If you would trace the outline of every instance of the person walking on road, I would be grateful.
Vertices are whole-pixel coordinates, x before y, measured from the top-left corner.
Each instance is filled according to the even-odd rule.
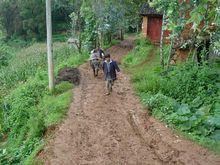
[[[116,70],[118,72],[120,72],[120,70],[118,66],[116,61],[112,60],[110,54],[106,54],[105,56],[105,60],[103,64],[103,70],[105,78],[107,91],[106,95],[110,95],[110,94],[112,91],[112,87],[114,84],[114,82],[117,78]]]

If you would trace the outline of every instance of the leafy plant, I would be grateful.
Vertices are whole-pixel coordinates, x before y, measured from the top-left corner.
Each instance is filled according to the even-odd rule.
[[[160,66],[159,68],[160,62],[158,51],[155,52],[156,54],[152,56],[151,53],[152,46],[146,44],[140,45],[140,41],[138,41],[137,46],[134,51],[124,58],[123,64],[127,70],[131,75],[131,79],[137,92],[139,95],[142,102],[148,109],[152,115],[165,122],[171,127],[180,131],[189,137],[209,147],[213,147],[215,144],[214,150],[220,151],[219,134],[220,127],[219,123],[220,119],[220,109],[219,94],[220,90],[219,81],[219,66],[217,65],[204,63],[202,66],[191,62],[181,63],[175,66],[170,67],[170,69],[164,71]]]
[[[3,67],[7,66],[9,64],[9,60],[12,58],[14,53],[12,49],[8,46],[7,45],[0,42],[0,69]]]
[[[47,128],[59,123],[65,115],[72,99],[72,90],[73,85],[65,82],[57,85],[54,93],[49,93],[47,89],[48,82],[47,77],[47,68],[45,63],[46,59],[45,57],[46,51],[44,44],[35,44],[27,48],[24,48],[11,59],[9,65],[3,68],[0,73],[0,77],[7,77],[6,80],[1,79],[0,94],[0,101],[2,109],[0,109],[3,118],[1,133],[7,134],[7,138],[1,146],[0,153],[0,164],[16,164],[32,162],[35,156],[44,143],[43,140],[43,136]],[[57,75],[59,69],[66,67],[70,67],[77,66],[86,61],[88,57],[88,53],[79,54],[72,51],[66,44],[58,43],[54,51],[55,70]]]

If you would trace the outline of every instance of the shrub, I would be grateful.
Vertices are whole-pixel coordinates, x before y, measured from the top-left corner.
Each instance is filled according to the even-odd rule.
[[[200,66],[198,66],[192,63],[186,63],[184,64],[174,68],[173,71],[168,72],[166,76],[163,76],[164,80],[161,86],[163,93],[169,96],[174,98],[178,101],[189,104],[193,103],[196,109],[199,105],[204,104],[211,104],[216,100],[212,98],[216,98],[219,87],[216,85],[219,80],[219,76],[214,70],[211,66],[206,65]]]
[[[66,113],[72,99],[72,90],[73,85],[66,82],[63,82],[56,86],[54,93],[48,92],[47,88],[48,82],[47,77],[46,54],[46,50],[44,44],[36,44],[29,47],[25,48],[14,57],[11,60],[9,65],[0,71],[0,93],[0,103],[2,103],[4,120],[3,127],[4,134],[8,135],[7,141],[2,144],[0,151],[0,164],[20,164],[33,162],[34,157],[42,146],[43,144],[43,135],[47,128],[58,123],[62,120]],[[82,55],[74,53],[67,45],[61,43],[57,43],[54,53],[55,69],[56,74],[62,67],[76,67],[85,61],[89,57],[85,51]]]
[[[134,86],[141,99],[142,103],[147,106],[152,115],[165,122],[171,127],[179,130],[191,138],[209,147],[214,146],[216,150],[220,151],[220,92],[219,65],[207,64],[198,65],[191,62],[181,63],[176,66],[171,66],[169,70],[163,70],[160,66],[159,54],[157,50],[155,56],[149,56],[153,47],[147,44],[142,40],[138,40],[136,49],[123,59],[123,64],[131,74],[131,79]],[[165,52],[168,52],[167,46]]]
[[[16,138],[22,128],[23,125],[26,125],[27,120],[32,116],[32,110],[36,110],[34,109],[29,109],[32,107],[37,105],[40,99],[46,92],[46,86],[45,82],[34,79],[25,84],[22,84],[19,86],[13,91],[7,97],[5,101],[5,106],[4,111],[5,115],[4,128],[8,130],[10,130],[10,135],[12,135],[14,139],[15,138]]]
[[[14,51],[8,46],[7,45],[0,42],[0,69],[3,67],[7,66],[9,64],[9,60],[13,57]]]

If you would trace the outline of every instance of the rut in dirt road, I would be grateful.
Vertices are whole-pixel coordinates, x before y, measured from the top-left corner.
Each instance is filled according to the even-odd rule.
[[[42,153],[45,164],[52,165],[140,165],[174,164],[176,165],[189,164],[195,165],[200,164],[220,165],[220,159],[214,154],[193,143],[178,137],[162,124],[147,114],[147,110],[143,108],[132,87],[129,81],[129,77],[124,72],[120,73],[116,82],[113,88],[113,93],[109,96],[104,95],[105,84],[102,73],[95,79],[88,63],[79,67],[81,75],[81,80],[80,85],[73,90],[74,95],[73,102],[69,110],[67,119],[60,125],[55,134],[53,139],[51,139]],[[114,59],[121,60],[122,56],[127,54],[131,50],[133,39],[128,39],[120,44],[109,49]]]

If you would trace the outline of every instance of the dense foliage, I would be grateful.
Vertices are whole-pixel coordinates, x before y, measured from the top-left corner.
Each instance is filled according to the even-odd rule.
[[[9,0],[0,0],[0,22],[6,34],[7,38],[11,38],[15,36],[21,37],[21,38],[30,40],[35,39],[41,40],[45,38],[46,33],[45,8],[45,0],[15,0],[17,1]],[[53,16],[53,24],[56,25],[52,28],[55,32],[66,31],[68,28],[68,23],[69,19],[68,15],[74,10],[74,3],[76,3],[72,1],[62,0],[61,1],[53,0],[52,4],[53,4],[52,8]]]
[[[219,144],[220,136],[219,126],[220,116],[220,85],[220,75],[218,71],[220,67],[219,64],[210,64],[198,65],[190,61],[173,66],[167,71],[163,71],[162,67],[158,67],[160,63],[158,51],[155,51],[153,46],[144,40],[140,40],[135,50],[124,58],[123,64],[132,75],[132,81],[142,101],[149,109],[152,114],[161,120],[166,122],[171,127],[173,127],[187,134],[191,138],[209,146],[213,149],[220,151],[220,142]]]
[[[170,50],[168,55],[165,53],[160,55],[163,55],[162,60],[167,65],[169,65],[170,60],[174,54],[172,50],[178,47],[182,49],[192,50],[196,50],[200,53],[196,55],[204,58],[208,56],[208,54],[213,56],[214,55],[220,56],[218,49],[219,42],[220,22],[220,8],[219,10],[220,2],[217,0],[211,0],[213,1],[205,0],[200,1],[196,0],[184,0],[180,1],[176,0],[154,0],[152,3],[153,6],[159,10],[164,12],[164,19],[165,24],[163,25],[163,29],[167,29],[171,31],[171,35],[169,36],[170,40]],[[207,48],[207,43],[211,45]],[[194,55],[197,53],[194,51]],[[167,55],[167,57],[164,56]]]
[[[51,127],[58,123],[65,115],[71,101],[72,95],[72,85],[68,83],[62,83],[56,87],[54,93],[49,93],[47,87],[48,83],[47,76],[46,55],[46,45],[38,43],[23,49],[15,53],[8,62],[8,66],[2,66],[0,73],[1,80],[0,84],[0,102],[1,106],[0,111],[2,115],[0,120],[1,120],[0,132],[1,136],[0,163],[3,164],[12,164],[23,163],[32,164],[33,159],[37,152],[41,149],[44,142],[43,140],[43,136],[47,128]],[[73,49],[70,49],[65,43],[56,43],[54,51],[55,69],[57,75],[58,70],[64,67],[68,67],[76,66],[84,62],[87,58],[87,53],[80,54],[74,53]]]
[[[70,16],[72,24],[72,37],[78,39],[78,44],[81,48],[81,43],[85,47],[90,49],[94,47],[99,44],[103,46],[112,43],[113,38],[119,39],[123,39],[123,34],[131,29],[138,31],[140,27],[141,20],[139,14],[139,9],[144,1],[142,0],[137,1],[125,0],[116,1],[116,0],[112,1],[100,0],[89,0],[85,1],[79,1],[78,6],[78,10],[73,11]],[[130,7],[132,4],[132,8]]]
[[[8,65],[9,64],[9,60],[13,57],[13,53],[14,53],[12,49],[12,48],[5,44],[0,42],[0,68]]]
[[[65,33],[71,29],[70,25],[71,19],[70,14],[74,12],[77,17],[76,23],[73,28],[74,28],[79,32],[84,32],[83,39],[87,43],[98,39],[98,33],[103,34],[108,34],[109,38],[108,40],[111,40],[112,35],[116,33],[120,30],[127,30],[129,27],[135,29],[140,27],[140,18],[138,14],[140,6],[145,1],[141,0],[136,1],[126,0],[115,1],[97,0],[52,0],[53,28],[54,33]],[[14,1],[10,0],[0,0],[0,28],[5,34],[7,38],[12,38],[19,37],[23,39],[31,40],[35,39],[40,40],[44,40],[46,35],[45,8],[45,0],[18,0]]]

